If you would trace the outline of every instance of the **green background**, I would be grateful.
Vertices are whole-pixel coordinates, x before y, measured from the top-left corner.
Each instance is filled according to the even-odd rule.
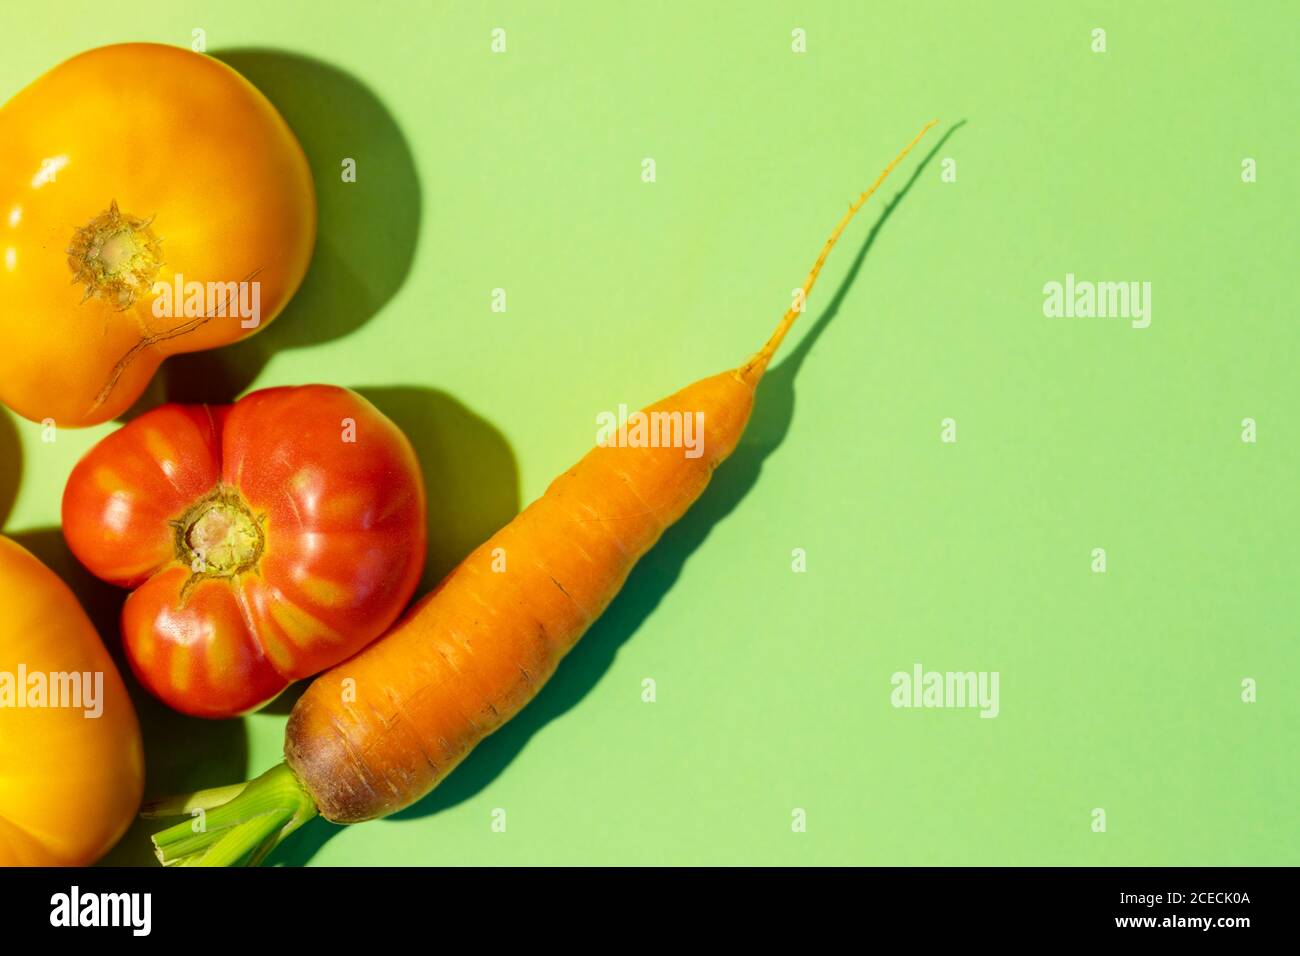
[[[1293,864],[1300,862],[1296,479],[1300,436],[1296,299],[1298,23],[1293,3],[722,3],[53,3],[0,6],[0,100],[58,61],[91,46],[139,38],[188,46],[194,28],[279,104],[311,156],[322,212],[320,247],[304,291],[268,331],[235,348],[173,362],[148,399],[222,400],[253,386],[323,381],[363,388],[417,443],[432,500],[431,580],[535,496],[593,443],[598,411],[644,404],[744,359],[764,340],[844,206],[932,116],[944,121],[848,231],[759,399],[745,442],[692,512],[671,530],[537,700],[411,812],[346,830],[316,821],[274,855],[279,863]],[[74,461],[113,425],[40,439],[39,427],[0,411],[0,511],[5,527],[71,580],[112,644],[120,595],[77,569],[56,531],[61,487]],[[154,794],[242,780],[278,761],[287,704],[224,724],[186,720],[140,700]],[[920,662],[926,669],[999,671],[1001,715],[890,707],[890,675]],[[1152,282],[1153,323],[1044,317],[1042,286],[1070,272],[1083,279]],[[137,827],[109,861],[151,859]],[[340,182],[341,158],[357,159],[359,182]],[[492,28],[507,29],[507,53],[489,51]],[[1241,182],[1242,158],[1258,160],[1258,183]],[[791,573],[791,549],[807,549],[807,573]],[[1242,679],[1258,681],[1258,703],[1241,702]],[[1107,53],[1091,52],[1093,27],[1107,29]],[[1244,417],[1258,421],[1258,443],[1240,440]],[[508,312],[490,310],[492,289],[507,289]],[[807,53],[791,52],[793,28],[807,30]],[[807,832],[791,832],[792,809],[807,810]],[[957,161],[957,182],[941,182],[942,159]],[[641,702],[642,679],[657,681],[657,702]],[[641,182],[643,158],[656,159],[657,182]],[[493,809],[507,810],[507,832],[491,831]],[[1092,809],[1106,810],[1107,832],[1092,832]],[[1109,570],[1092,573],[1092,549],[1101,547]],[[939,441],[950,416],[959,441]]]

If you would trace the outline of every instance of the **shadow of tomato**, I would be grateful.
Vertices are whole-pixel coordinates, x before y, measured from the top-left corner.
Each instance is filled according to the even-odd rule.
[[[23,458],[22,445],[12,413],[0,405],[0,528],[3,528],[15,501],[22,474]]]
[[[296,134],[309,161],[315,183],[318,208],[318,235],[311,265],[300,289],[277,318],[254,335],[232,346],[170,357],[139,401],[123,417],[127,420],[165,401],[227,403],[248,389],[275,353],[343,338],[371,319],[402,288],[413,263],[423,204],[422,191],[408,142],[387,108],[363,82],[331,65],[298,54],[263,49],[234,49],[213,54],[243,74],[271,100]],[[342,159],[355,158],[359,172],[355,182],[342,182]]]

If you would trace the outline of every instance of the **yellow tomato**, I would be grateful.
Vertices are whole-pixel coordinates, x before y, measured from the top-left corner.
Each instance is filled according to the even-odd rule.
[[[138,807],[143,788],[143,753],[138,721],[118,671],[94,628],[69,588],[51,571],[13,541],[0,536],[0,865],[86,865],[98,859],[124,834]]]
[[[34,81],[0,109],[0,343],[0,400],[27,418],[70,426],[92,425],[117,416],[135,402],[167,355],[213,348],[244,338],[271,322],[294,293],[305,275],[315,238],[315,195],[308,163],[292,131],[268,100],[232,68],[209,56],[159,44],[124,44],[95,49],[68,60]]]

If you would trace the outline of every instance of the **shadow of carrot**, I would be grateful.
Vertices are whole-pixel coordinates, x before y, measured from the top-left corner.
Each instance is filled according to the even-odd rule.
[[[540,729],[578,704],[610,667],[620,647],[638,630],[679,578],[688,558],[701,546],[717,523],[731,513],[757,483],[764,463],[787,436],[794,416],[796,374],[812,348],[838,314],[886,223],[951,136],[967,122],[963,120],[950,127],[920,161],[902,188],[885,206],[858,250],[850,269],[826,307],[796,347],[765,376],[759,390],[754,413],[742,441],[730,459],[719,468],[704,495],[636,566],[617,598],[563,662],[544,690],[516,717],[482,743],[437,789],[413,806],[389,817],[395,821],[422,818],[472,798],[494,781]],[[303,829],[278,850],[273,859],[288,866],[305,864],[340,827],[321,821]]]

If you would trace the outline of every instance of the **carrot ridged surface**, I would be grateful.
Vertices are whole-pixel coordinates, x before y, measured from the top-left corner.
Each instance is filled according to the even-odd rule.
[[[517,713],[553,673],[560,661],[612,601],[635,564],[704,491],[716,466],[732,452],[752,411],[754,390],[739,374],[731,371],[702,380],[644,410],[648,413],[703,414],[702,454],[691,459],[681,447],[597,447],[553,482],[543,495],[474,552],[376,645],[318,678],[294,707],[286,737],[286,759],[326,818],[346,824],[393,813],[427,793],[483,738]]]

